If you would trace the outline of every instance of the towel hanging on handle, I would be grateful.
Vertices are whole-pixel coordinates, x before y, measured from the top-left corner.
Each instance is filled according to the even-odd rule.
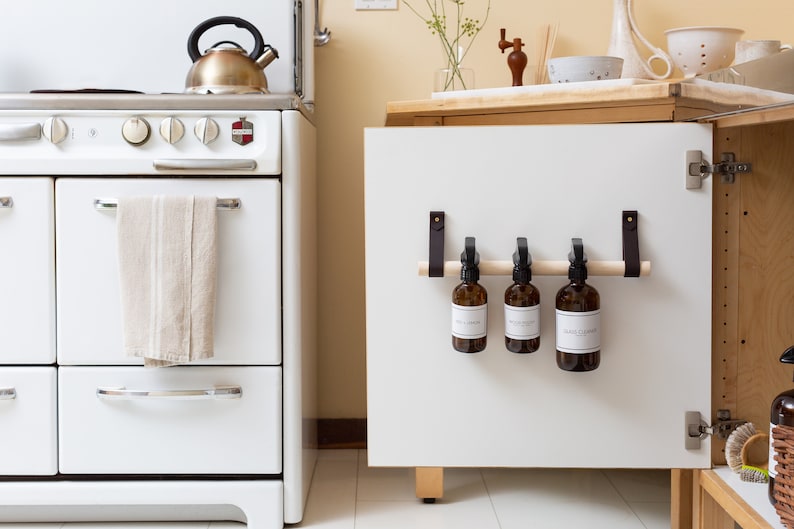
[[[125,354],[144,358],[144,365],[148,367],[174,365],[213,357],[213,337],[217,258],[216,253],[217,222],[215,197],[173,196],[119,197],[117,215],[118,255],[122,307],[124,348]]]

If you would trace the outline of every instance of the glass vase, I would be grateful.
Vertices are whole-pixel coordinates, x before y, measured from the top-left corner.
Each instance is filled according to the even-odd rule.
[[[439,92],[474,89],[474,70],[469,68],[462,67],[458,64],[452,64],[447,67],[436,70],[434,74],[433,92]]]

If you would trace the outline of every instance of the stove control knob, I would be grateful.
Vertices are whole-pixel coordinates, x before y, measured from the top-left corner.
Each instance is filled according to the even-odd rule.
[[[212,143],[218,138],[220,130],[216,121],[210,118],[206,117],[198,120],[195,126],[194,131],[197,138],[205,145]]]
[[[160,134],[164,140],[170,144],[174,144],[178,142],[183,138],[185,130],[182,122],[177,118],[171,117],[167,117],[160,123]]]
[[[137,146],[143,145],[149,138],[151,130],[149,123],[145,119],[137,117],[132,117],[125,121],[122,126],[122,135],[125,140],[132,145]]]
[[[42,128],[43,134],[47,140],[54,144],[58,144],[67,138],[69,132],[69,128],[63,119],[56,117],[49,117],[45,122]]]

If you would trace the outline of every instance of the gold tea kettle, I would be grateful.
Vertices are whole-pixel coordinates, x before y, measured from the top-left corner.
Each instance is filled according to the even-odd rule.
[[[198,25],[190,34],[187,45],[189,55],[193,64],[186,77],[185,92],[199,94],[223,94],[268,93],[267,80],[263,69],[278,57],[278,51],[265,43],[259,30],[249,22],[238,17],[226,16],[218,16],[207,20]],[[237,43],[230,41],[222,41],[215,44],[202,55],[198,49],[198,39],[211,27],[228,24],[248,30],[255,39],[254,48],[250,55]]]

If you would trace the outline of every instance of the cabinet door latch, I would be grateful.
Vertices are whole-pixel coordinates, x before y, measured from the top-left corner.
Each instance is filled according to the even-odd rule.
[[[713,435],[722,440],[727,440],[731,432],[739,426],[747,421],[739,419],[731,419],[729,410],[722,409],[717,411],[717,420],[714,425],[709,426],[699,412],[695,411],[691,411],[685,412],[685,425],[686,429],[685,444],[685,449],[699,449],[702,441],[709,435]]]
[[[691,150],[687,152],[687,164],[686,189],[698,189],[702,187],[702,180],[711,174],[719,174],[721,178],[721,183],[734,183],[736,173],[750,173],[752,170],[752,164],[747,162],[736,162],[734,153],[727,152],[721,154],[721,162],[710,166],[704,159],[702,151],[696,150]]]

